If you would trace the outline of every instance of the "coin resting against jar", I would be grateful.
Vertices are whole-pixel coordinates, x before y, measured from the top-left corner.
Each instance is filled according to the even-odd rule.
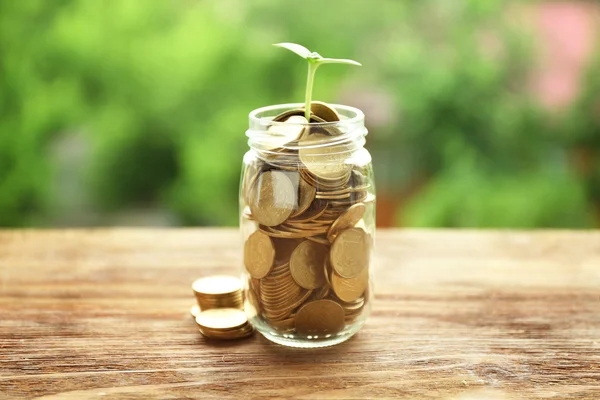
[[[332,344],[345,340],[358,330],[366,318],[370,305],[370,269],[374,230],[374,206],[375,198],[370,154],[363,148],[365,132],[363,113],[351,107],[312,102],[310,121],[303,117],[305,110],[299,105],[274,106],[256,110],[250,116],[249,142],[251,149],[244,158],[240,199],[240,223],[244,237],[245,307],[249,319],[259,332],[278,343],[308,347]]]

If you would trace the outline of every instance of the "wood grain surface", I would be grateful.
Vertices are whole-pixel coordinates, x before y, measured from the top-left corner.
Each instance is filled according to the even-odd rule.
[[[237,229],[148,230],[118,229],[112,230],[0,231],[0,398],[87,399],[290,398],[348,399],[377,398],[422,399],[600,399],[600,234],[596,232],[515,232],[432,230],[378,230],[375,307],[365,327],[351,340],[335,347],[313,350],[300,350],[275,345],[258,335],[238,342],[211,342],[201,337],[188,313],[194,299],[189,285],[196,277],[218,273],[240,273],[240,244]]]

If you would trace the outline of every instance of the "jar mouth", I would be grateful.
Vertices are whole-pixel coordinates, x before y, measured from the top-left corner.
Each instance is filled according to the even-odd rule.
[[[303,108],[304,104],[300,103],[291,103],[263,107],[253,110],[249,115],[250,126],[246,133],[250,147],[265,153],[275,153],[285,149],[294,151],[304,148],[317,148],[337,146],[336,148],[326,150],[330,152],[336,150],[342,152],[347,152],[363,146],[368,132],[364,125],[364,113],[357,108],[336,104],[327,104],[334,109],[340,117],[340,121],[312,123],[285,122],[273,121],[276,116],[287,111]]]
[[[305,103],[290,103],[286,104],[281,104],[262,107],[251,111],[249,115],[250,125],[251,128],[255,126],[288,125],[290,124],[285,122],[272,121],[273,118],[283,111],[304,107]],[[364,115],[362,111],[356,108],[349,106],[337,104],[327,104],[334,109],[344,118],[339,121],[300,124],[296,123],[294,125],[303,125],[315,127],[327,127],[343,125],[352,125],[364,122]]]

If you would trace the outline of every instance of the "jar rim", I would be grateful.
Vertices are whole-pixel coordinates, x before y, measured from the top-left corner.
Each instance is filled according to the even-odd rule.
[[[250,125],[253,126],[254,124],[282,126],[291,124],[283,121],[274,121],[265,117],[261,117],[258,115],[278,110],[281,112],[290,109],[299,108],[303,108],[305,104],[303,103],[285,103],[261,107],[253,110],[249,114]],[[354,114],[351,117],[337,121],[313,123],[294,123],[293,125],[317,127],[329,127],[338,125],[350,125],[360,123],[364,121],[364,114],[360,109],[346,105],[326,103],[337,111],[342,111],[342,114]]]

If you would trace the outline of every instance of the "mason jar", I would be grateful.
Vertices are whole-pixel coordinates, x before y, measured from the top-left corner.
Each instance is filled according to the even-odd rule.
[[[320,347],[340,343],[351,337],[362,327],[369,313],[373,294],[371,277],[375,232],[375,191],[371,157],[364,147],[367,132],[362,111],[352,107],[312,102],[310,120],[306,120],[302,104],[283,104],[256,109],[250,113],[247,135],[250,150],[244,155],[240,188],[240,227],[243,240],[243,258],[244,306],[248,319],[258,332],[273,342],[294,347]]]

